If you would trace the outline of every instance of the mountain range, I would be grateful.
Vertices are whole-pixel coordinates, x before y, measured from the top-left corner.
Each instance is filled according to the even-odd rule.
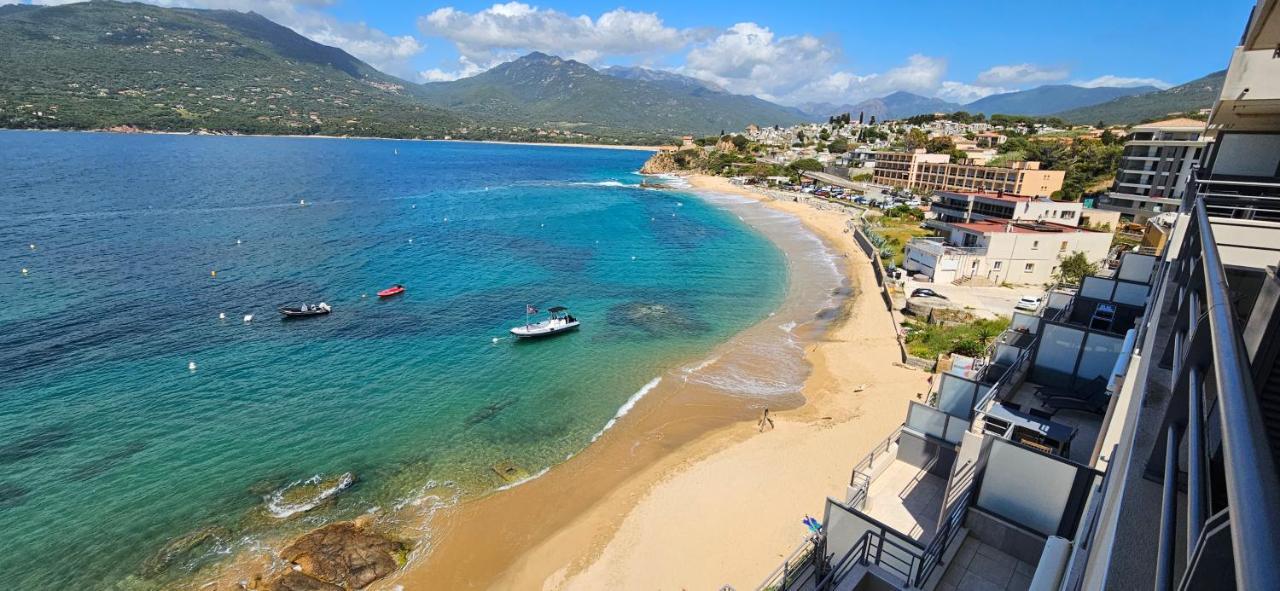
[[[148,4],[96,1],[56,6],[0,5],[0,110],[0,127],[93,129],[120,127],[179,131],[203,129],[249,133],[280,133],[559,141],[664,142],[683,134],[707,135],[742,129],[749,124],[783,125],[822,120],[845,111],[885,120],[925,113],[958,111],[1034,115],[1059,114],[1070,121],[1124,123],[1210,106],[1222,82],[1222,72],[1161,92],[1151,88],[1086,88],[1056,84],[989,97],[964,105],[902,91],[853,104],[809,104],[795,108],[732,92],[708,82],[668,71],[616,66],[598,70],[576,61],[535,52],[471,77],[419,85],[383,73],[342,50],[317,43],[255,13],[160,7]]]
[[[468,78],[422,85],[423,97],[432,104],[482,117],[507,120],[532,126],[551,126],[580,130],[603,137],[639,131],[667,138],[687,133],[702,135],[741,129],[752,123],[763,125],[789,125],[806,121],[804,113],[751,96],[732,94],[698,81],[678,75],[634,68],[601,72],[579,62],[535,52]]]
[[[1162,118],[1171,115],[1211,107],[1221,92],[1225,80],[1226,70],[1221,70],[1192,81],[1161,91],[1119,98],[1093,105],[1068,110],[1055,115],[1068,122],[1079,124],[1093,124],[1099,121],[1107,123],[1133,123]]]

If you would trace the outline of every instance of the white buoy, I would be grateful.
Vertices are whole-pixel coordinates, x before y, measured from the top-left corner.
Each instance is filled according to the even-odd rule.
[[[306,204],[305,199],[300,199],[299,204],[301,206],[305,206]]]
[[[367,298],[367,293],[362,293],[361,296],[362,300],[363,299]]]
[[[683,203],[681,202],[677,202],[677,207],[682,207],[683,205]]]
[[[243,244],[242,243],[241,239],[237,239],[236,242],[237,245]]]
[[[634,261],[635,261],[637,257],[633,255],[632,257],[631,255],[631,260]]]
[[[412,204],[411,207],[411,209],[416,209],[416,204]]]
[[[22,268],[21,270],[21,274],[24,276],[28,275],[28,271],[29,272],[27,268]]]
[[[656,221],[656,218],[655,217],[651,217],[651,222]]]
[[[36,250],[36,245],[33,243],[29,245],[30,250]]]
[[[671,217],[676,217],[676,214],[674,213],[670,214],[673,216]]]
[[[444,222],[448,222],[449,220],[449,218],[448,217],[444,217],[443,220]]]
[[[226,319],[226,315],[225,312],[220,312],[218,316],[219,320],[224,320]]]
[[[492,343],[496,344],[501,340],[497,337],[493,337],[492,339]]]
[[[247,324],[247,323],[251,323],[254,317],[253,314],[245,314],[243,318],[243,322]]]
[[[412,244],[414,240],[412,239],[414,238],[409,238],[408,241],[411,245]]]
[[[197,364],[193,361],[189,361],[188,366],[189,371],[195,372],[197,368]]]

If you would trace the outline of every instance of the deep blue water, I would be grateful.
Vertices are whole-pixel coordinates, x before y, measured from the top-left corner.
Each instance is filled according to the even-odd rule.
[[[533,474],[587,445],[626,400],[663,371],[695,358],[768,314],[787,292],[786,264],[777,248],[725,211],[686,194],[638,188],[643,152],[426,142],[0,132],[0,533],[0,570],[7,585],[25,590],[139,587],[169,580],[265,537],[377,510],[386,521],[412,523],[439,505],[502,485],[492,466],[506,462]],[[569,306],[585,324],[578,333],[536,343],[514,343],[505,330],[523,319],[524,304]],[[328,317],[282,322],[275,307],[324,300],[335,309]],[[355,483],[311,511],[299,511],[347,472]],[[382,302],[373,293],[393,283],[405,283],[408,294]],[[320,484],[289,486],[317,475]]]

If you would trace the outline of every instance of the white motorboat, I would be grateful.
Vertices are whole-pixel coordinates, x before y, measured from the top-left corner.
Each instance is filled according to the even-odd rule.
[[[526,321],[524,325],[511,328],[510,332],[518,338],[532,338],[550,336],[577,329],[580,324],[579,320],[570,314],[567,308],[558,306],[547,309],[548,317],[544,320],[535,323],[530,321],[530,315],[537,313],[537,309],[527,305],[526,312]]]

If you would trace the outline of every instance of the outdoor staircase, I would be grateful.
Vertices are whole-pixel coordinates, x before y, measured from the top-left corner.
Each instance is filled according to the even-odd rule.
[[[972,276],[965,276],[953,280],[952,284],[958,286],[963,286],[971,282],[973,278]]]

